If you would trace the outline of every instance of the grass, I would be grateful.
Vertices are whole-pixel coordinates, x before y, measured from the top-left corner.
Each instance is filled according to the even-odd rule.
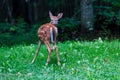
[[[25,45],[18,45],[10,47],[0,47],[0,80],[120,80],[120,42],[119,40],[109,41],[98,39],[99,40],[91,41],[86,41],[82,42],[78,41],[69,41],[62,43],[59,42],[58,44],[59,52],[59,56],[61,60],[61,66],[58,66],[56,56],[54,52],[52,53],[51,60],[50,64],[47,66],[45,66],[45,63],[47,59],[47,51],[44,45],[42,45],[38,56],[35,62],[36,63],[31,64],[31,61],[34,55],[35,51],[37,47],[37,44]]]

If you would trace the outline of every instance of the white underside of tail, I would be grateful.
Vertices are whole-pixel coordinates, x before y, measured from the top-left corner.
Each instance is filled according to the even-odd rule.
[[[56,27],[55,28],[56,33],[57,35],[58,31]]]
[[[52,43],[54,43],[53,36],[53,31],[51,27],[50,30],[50,38]]]

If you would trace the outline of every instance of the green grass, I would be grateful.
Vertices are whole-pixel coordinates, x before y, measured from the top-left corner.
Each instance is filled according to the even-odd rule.
[[[91,41],[86,41],[82,42],[78,41],[69,41],[62,43],[59,42],[58,44],[59,52],[59,56],[61,60],[61,64],[63,65],[59,66],[57,65],[57,61],[55,53],[53,52],[51,57],[51,61],[48,66],[45,66],[45,65],[47,58],[47,51],[44,45],[42,45],[38,56],[35,62],[36,63],[31,64],[31,61],[34,55],[35,51],[37,47],[37,44],[25,45],[18,45],[10,47],[0,47],[0,80],[120,80],[120,42],[119,40],[109,41],[98,39],[99,40]]]

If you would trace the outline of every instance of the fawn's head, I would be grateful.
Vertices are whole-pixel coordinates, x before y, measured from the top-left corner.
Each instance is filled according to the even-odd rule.
[[[63,13],[59,13],[57,16],[53,16],[51,12],[49,10],[49,15],[51,20],[54,25],[58,24],[58,20],[63,16]]]

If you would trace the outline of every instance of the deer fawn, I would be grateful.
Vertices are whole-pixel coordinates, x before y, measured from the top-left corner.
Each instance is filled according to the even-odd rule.
[[[38,43],[38,47],[35,54],[33,59],[32,62],[32,64],[35,60],[39,52],[40,47],[41,43],[42,40],[45,44],[48,50],[48,56],[46,64],[47,66],[50,61],[50,57],[52,50],[55,50],[57,59],[58,61],[58,65],[60,65],[60,60],[58,54],[58,50],[56,44],[56,39],[58,31],[57,32],[57,27],[54,25],[58,24],[58,20],[62,17],[63,13],[59,13],[58,16],[53,16],[51,12],[49,10],[49,14],[51,21],[51,22],[44,24],[41,26],[40,27],[38,30],[38,39],[39,39]],[[49,40],[50,42],[50,39],[53,44],[53,48],[51,48],[50,44]]]

